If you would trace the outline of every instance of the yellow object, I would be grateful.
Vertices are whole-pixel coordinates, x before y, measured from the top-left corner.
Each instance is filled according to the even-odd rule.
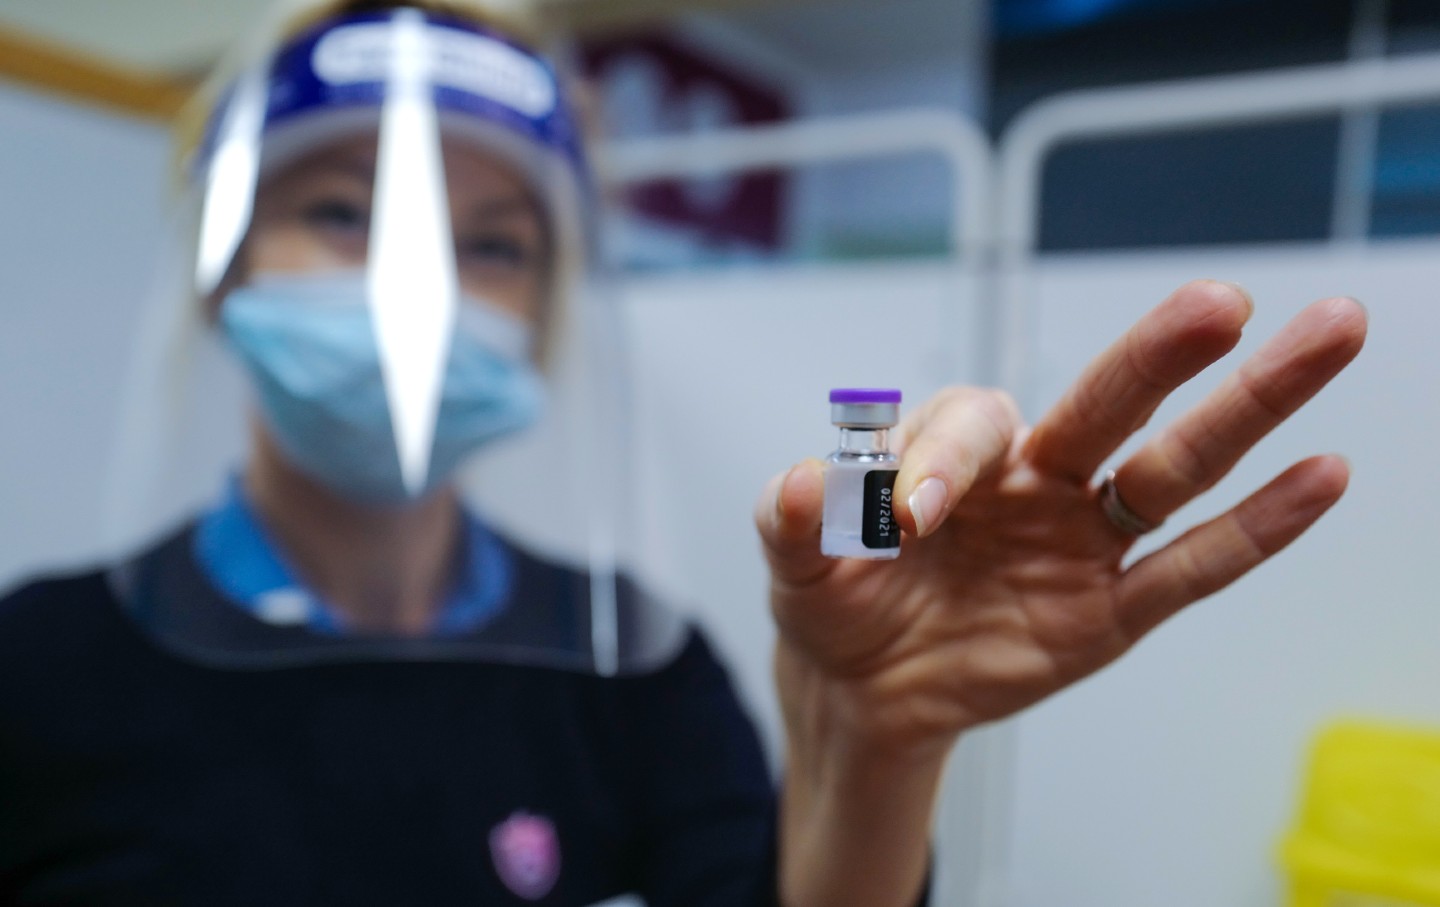
[[[1407,904],[1440,907],[1440,732],[1354,721],[1337,723],[1323,731],[1314,745],[1297,824],[1280,846],[1280,859],[1290,878],[1290,907],[1400,907]]]

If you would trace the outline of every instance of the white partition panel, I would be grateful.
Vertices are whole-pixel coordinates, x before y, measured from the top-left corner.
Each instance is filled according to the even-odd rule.
[[[902,388],[908,405],[916,405],[947,382],[975,382],[985,344],[978,279],[949,263],[833,266],[822,269],[629,281],[626,293],[636,364],[638,474],[644,486],[638,531],[641,570],[656,587],[697,609],[727,661],[777,763],[782,738],[771,669],[774,630],[768,608],[768,577],[752,522],[753,505],[770,477],[808,456],[827,456],[839,437],[829,422],[828,390],[837,386],[892,386]],[[973,905],[990,853],[984,837],[998,822],[991,789],[996,743],[985,734],[972,736],[953,761],[938,822],[936,905]]]
[[[1166,625],[1119,663],[1021,717],[1008,903],[1028,907],[1268,907],[1283,902],[1273,848],[1291,819],[1307,741],[1322,722],[1339,715],[1361,714],[1440,723],[1440,594],[1434,572],[1440,529],[1440,474],[1433,465],[1440,442],[1440,308],[1431,297],[1440,282],[1440,247],[1428,243],[1356,250],[1306,249],[1146,255],[1092,255],[1041,260],[1037,272],[1037,401],[1051,403],[1093,353],[1175,286],[1198,275],[1238,281],[1252,290],[1258,308],[1232,364],[1312,299],[1343,294],[1364,300],[1371,313],[1371,341],[1353,368],[1262,445],[1217,489],[1179,514],[1146,545],[1159,544],[1194,522],[1214,514],[1294,461],[1312,453],[1341,452],[1351,459],[1355,474],[1347,497],[1311,532],[1273,563]],[[1224,374],[1217,368],[1160,410],[1155,425],[1174,417]]]

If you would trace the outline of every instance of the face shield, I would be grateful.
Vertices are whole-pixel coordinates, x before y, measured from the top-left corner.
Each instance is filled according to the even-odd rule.
[[[111,580],[130,613],[152,637],[184,656],[219,665],[253,667],[362,658],[469,659],[612,673],[652,670],[674,657],[685,637],[683,621],[622,578],[626,418],[620,337],[615,309],[584,274],[591,190],[577,128],[550,67],[527,49],[474,22],[404,9],[323,19],[250,62],[221,94],[190,167],[193,193],[183,226],[194,254],[145,331],[119,443],[111,535],[132,536],[166,512],[178,477],[208,476],[220,500],[178,533],[113,571]],[[222,349],[238,367],[251,426],[246,443],[195,467],[218,421],[246,419],[215,390]],[[394,618],[417,596],[387,582],[383,567],[418,559],[441,563],[433,610],[403,623]],[[369,575],[363,611],[327,599],[327,587],[344,592]]]

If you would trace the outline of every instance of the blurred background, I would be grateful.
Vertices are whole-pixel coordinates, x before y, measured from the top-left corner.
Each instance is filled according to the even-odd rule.
[[[968,907],[1250,907],[1286,903],[1299,866],[1276,857],[1302,802],[1309,741],[1339,716],[1440,726],[1440,611],[1432,565],[1440,535],[1439,443],[1440,229],[1440,3],[1413,0],[510,0],[535,6],[562,32],[554,52],[591,83],[602,140],[596,157],[613,201],[606,247],[630,331],[641,498],[632,559],[653,585],[699,609],[719,640],[773,752],[778,742],[763,569],[748,521],[751,503],[770,474],[834,445],[823,393],[835,385],[898,385],[916,402],[947,382],[1003,383],[1035,418],[1111,338],[1183,280],[1210,276],[1245,283],[1259,306],[1239,356],[1315,297],[1353,294],[1371,309],[1372,340],[1356,365],[1220,485],[1141,546],[1154,547],[1308,453],[1341,451],[1356,467],[1350,495],[1281,559],[1169,624],[1122,662],[1013,721],[971,736],[956,755],[937,829],[938,904]],[[0,0],[0,418],[0,585],[118,553],[101,522],[112,455],[127,431],[119,403],[166,232],[175,178],[168,121],[187,93],[264,0]],[[240,400],[205,407],[216,439],[211,462],[173,478],[172,514],[204,502],[240,435]],[[1173,416],[1221,379],[1217,373],[1182,391],[1157,417]],[[535,543],[564,547],[564,525]],[[1418,786],[1391,798],[1431,796]]]

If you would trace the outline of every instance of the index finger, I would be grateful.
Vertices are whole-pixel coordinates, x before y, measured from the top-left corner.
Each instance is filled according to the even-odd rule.
[[[1008,395],[996,390],[956,387],[939,392],[902,424],[900,432],[901,463],[895,486],[896,499],[904,503],[895,511],[904,530],[922,538],[935,530],[978,478],[1001,465],[1022,423],[1017,407]]]
[[[1025,455],[1039,470],[1085,482],[1128,437],[1141,428],[1169,394],[1234,348],[1253,310],[1253,302],[1239,286],[1206,280],[1187,283],[1133,326],[1083,371],[1080,377],[1036,426],[1026,444]]]

